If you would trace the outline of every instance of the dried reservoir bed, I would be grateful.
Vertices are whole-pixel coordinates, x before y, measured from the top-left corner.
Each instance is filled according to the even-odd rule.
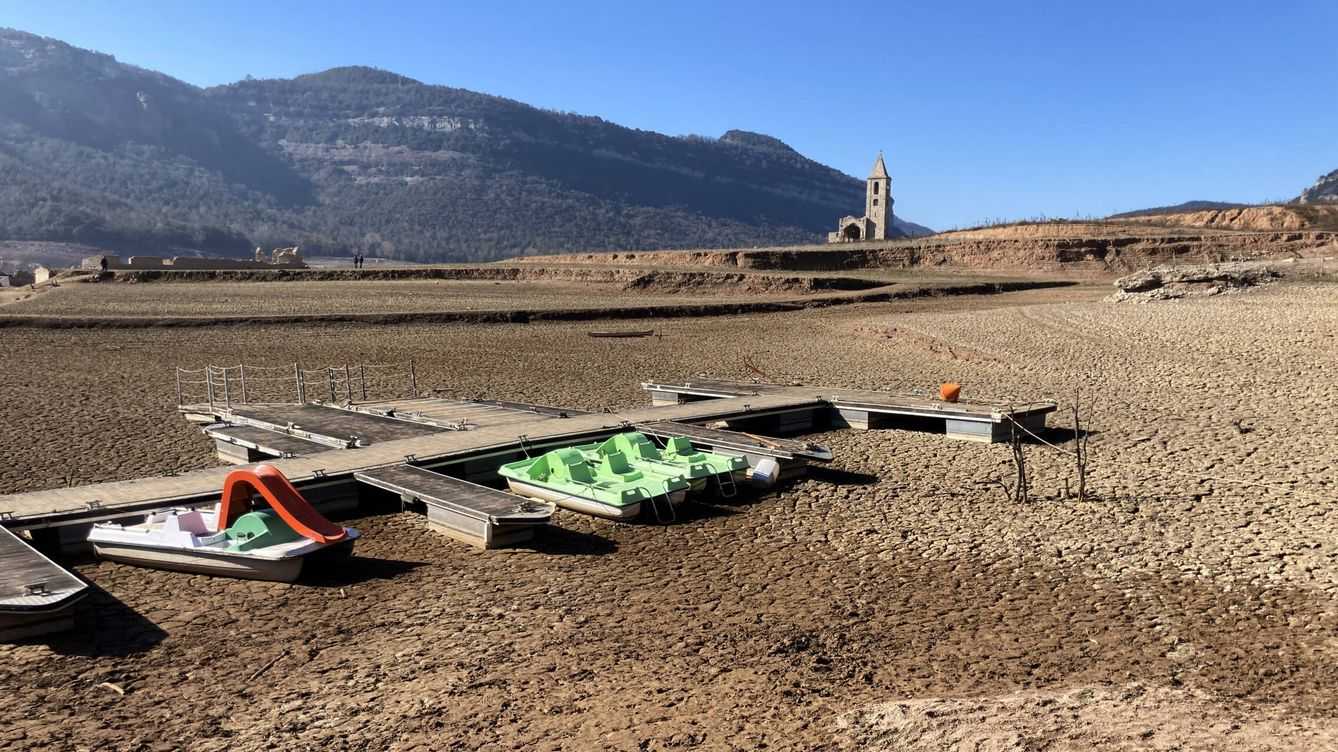
[[[90,561],[77,568],[104,589],[79,616],[84,629],[44,645],[0,646],[0,747],[19,749],[607,749],[1043,749],[1312,750],[1338,745],[1338,509],[1337,286],[1282,284],[1252,294],[1139,306],[1102,304],[1106,288],[1073,288],[663,322],[664,339],[613,341],[584,338],[581,324],[224,327],[202,330],[5,330],[10,366],[0,369],[0,397],[12,410],[0,427],[0,489],[14,491],[211,465],[210,444],[172,412],[172,366],[210,362],[303,363],[416,359],[422,384],[446,393],[594,407],[645,404],[641,378],[750,377],[746,358],[773,379],[906,391],[959,380],[969,396],[1069,396],[1081,387],[1099,502],[1055,498],[1071,468],[1065,456],[1038,446],[1028,450],[1035,503],[1007,502],[993,480],[1009,476],[1009,449],[899,431],[827,433],[838,458],[833,467],[752,504],[700,508],[689,521],[671,527],[618,525],[565,513],[536,549],[480,553],[429,532],[412,513],[354,520],[365,531],[353,571],[339,581],[296,587],[171,574]]]
[[[802,276],[777,278],[770,275],[685,273],[640,270],[630,274],[627,282],[573,281],[447,280],[351,278],[342,273],[312,272],[319,280],[287,281],[290,274],[265,273],[263,280],[234,281],[227,275],[207,281],[162,281],[196,274],[160,275],[145,283],[121,275],[98,282],[82,281],[17,293],[0,301],[0,327],[99,328],[285,323],[354,322],[378,324],[618,319],[649,316],[686,317],[762,312],[900,298],[994,292],[1070,284],[1064,281],[1013,279],[994,280],[972,276],[903,275],[898,278]]]

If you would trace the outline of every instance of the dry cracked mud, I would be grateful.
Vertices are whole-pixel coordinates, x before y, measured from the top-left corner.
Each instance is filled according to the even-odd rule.
[[[1008,501],[995,481],[1009,476],[1009,449],[902,431],[825,433],[838,460],[787,488],[727,506],[702,506],[677,526],[621,525],[565,513],[534,548],[479,553],[428,531],[414,514],[367,515],[354,566],[327,581],[290,586],[206,578],[86,561],[76,567],[101,589],[79,614],[80,630],[44,643],[0,647],[0,747],[10,749],[390,750],[971,749],[1320,749],[1338,746],[1338,475],[1337,286],[1282,284],[1245,295],[1137,306],[1103,304],[1104,286],[659,323],[664,339],[605,341],[586,338],[584,324],[254,327],[195,330],[9,330],[0,391],[8,416],[0,430],[0,491],[9,492],[213,465],[209,443],[174,414],[172,366],[210,362],[270,364],[416,360],[422,383],[447,393],[598,408],[644,404],[638,380],[765,374],[775,380],[911,392],[958,380],[968,396],[1060,400],[1046,444],[1028,447],[1033,502]],[[1094,500],[1063,498],[1064,481],[1073,484],[1067,411],[1078,389],[1090,438]]]

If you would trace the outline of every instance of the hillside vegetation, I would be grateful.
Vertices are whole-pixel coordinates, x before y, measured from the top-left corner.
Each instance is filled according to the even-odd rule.
[[[256,245],[302,244],[310,254],[366,253],[415,260],[483,260],[542,251],[740,246],[816,241],[839,217],[863,206],[863,182],[808,159],[772,136],[732,130],[719,139],[669,136],[620,126],[594,117],[542,110],[515,101],[455,88],[428,85],[385,71],[351,66],[285,80],[249,80],[206,90],[51,39],[0,29],[0,238],[84,243],[136,252],[186,249],[242,255]]]

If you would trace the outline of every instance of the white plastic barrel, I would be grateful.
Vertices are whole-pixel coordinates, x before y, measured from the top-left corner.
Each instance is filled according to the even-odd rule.
[[[777,482],[780,472],[780,466],[774,458],[762,458],[751,468],[750,479],[753,485],[763,488],[770,488]]]

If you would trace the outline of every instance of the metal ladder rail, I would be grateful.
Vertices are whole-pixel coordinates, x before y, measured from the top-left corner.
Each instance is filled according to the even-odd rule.
[[[651,495],[649,499],[651,507],[656,519],[657,523],[663,525],[671,524],[677,521],[676,516],[676,512],[671,501],[668,488],[668,481],[665,482],[666,490],[662,495],[665,503],[668,507],[669,511],[668,518],[663,515],[657,500],[661,495]]]
[[[738,485],[734,479],[732,470],[729,470],[716,476],[717,488],[721,499],[734,499],[738,494]]]

